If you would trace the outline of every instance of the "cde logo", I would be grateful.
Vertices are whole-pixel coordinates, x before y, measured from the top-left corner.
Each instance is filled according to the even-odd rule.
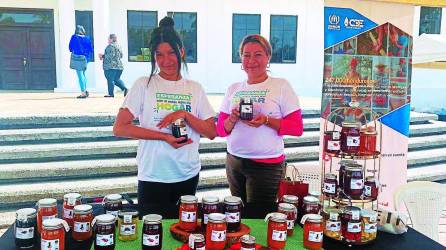
[[[360,19],[355,19],[353,18],[349,19],[346,17],[344,21],[344,25],[346,28],[355,29],[360,29],[364,27],[364,20]]]

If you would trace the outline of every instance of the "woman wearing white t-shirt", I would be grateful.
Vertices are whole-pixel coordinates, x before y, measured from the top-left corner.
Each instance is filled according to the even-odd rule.
[[[138,202],[141,209],[147,210],[151,204],[170,203],[176,203],[181,195],[194,195],[198,184],[199,174],[201,166],[198,152],[200,135],[212,139],[216,136],[214,118],[214,112],[201,85],[196,82],[182,78],[180,71],[182,65],[186,66],[184,61],[185,55],[183,44],[178,34],[174,29],[174,22],[172,18],[166,17],[160,21],[159,27],[153,30],[150,41],[151,62],[152,68],[150,77],[142,77],[136,81],[127,96],[118,114],[113,130],[115,136],[139,139],[137,154],[138,176]],[[175,138],[171,131],[171,124],[179,118],[185,119],[188,137],[188,142],[181,143],[185,138]],[[132,122],[135,118],[139,119],[140,126],[133,125]]]
[[[247,80],[232,84],[227,91],[220,110],[217,127],[217,131],[220,136],[227,136],[227,148],[226,171],[229,184],[232,195],[241,197],[245,202],[271,202],[276,200],[279,182],[285,173],[285,160],[283,135],[301,136],[303,132],[302,116],[298,98],[291,86],[285,79],[271,77],[266,73],[272,53],[272,48],[268,41],[260,35],[249,35],[243,39],[240,48],[242,68],[247,73]],[[239,106],[240,100],[248,97],[253,101],[254,115],[252,121],[240,120]]]

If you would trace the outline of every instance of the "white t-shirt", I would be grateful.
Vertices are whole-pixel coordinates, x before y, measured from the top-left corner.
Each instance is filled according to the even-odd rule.
[[[140,127],[171,134],[171,126],[159,130],[156,126],[165,116],[177,110],[184,110],[203,120],[213,117],[215,114],[210,104],[202,87],[199,83],[192,81],[183,79],[176,81],[169,81],[162,78],[158,75],[154,75],[148,84],[149,77],[143,77],[137,80],[129,92],[121,108],[128,108],[134,117],[139,117]],[[192,139],[194,143],[176,149],[164,141],[158,140],[139,140],[139,143],[137,152],[138,180],[143,181],[170,183],[183,181],[191,178],[197,175],[201,168],[198,151],[200,138],[200,134],[187,125],[188,138]]]
[[[268,116],[272,118],[282,118],[300,109],[299,101],[297,96],[287,80],[279,78],[268,77],[268,79],[263,82],[255,84],[248,84],[246,81],[233,84],[229,87],[224,98],[220,111],[229,114],[233,108],[238,108],[240,99],[244,97],[250,97],[253,101],[254,113],[254,117],[260,113]],[[239,121],[235,125],[232,131],[227,138],[227,149],[230,154],[243,158],[254,159],[276,158],[284,154],[284,146],[283,137],[279,135],[277,131],[267,126],[263,125],[257,128],[251,127]]]

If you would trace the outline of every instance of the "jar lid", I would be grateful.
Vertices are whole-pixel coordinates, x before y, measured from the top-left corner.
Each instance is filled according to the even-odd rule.
[[[208,204],[212,205],[220,203],[219,202],[219,198],[215,196],[205,196],[202,198],[202,202]]]
[[[38,201],[38,206],[41,207],[51,207],[56,206],[57,200],[53,198],[45,198]]]
[[[26,220],[27,218],[31,218],[36,217],[37,213],[36,209],[32,208],[24,208],[16,211],[16,216],[18,220]]]
[[[64,195],[64,200],[72,199],[76,200],[81,199],[82,195],[81,197],[81,194],[77,193],[69,193]]]
[[[120,218],[124,218],[125,215],[131,215],[133,219],[134,218],[137,218],[139,213],[137,212],[139,211],[133,210],[122,210],[118,212],[118,217]]]
[[[321,196],[321,192],[318,190],[311,190],[313,191],[309,191],[309,195],[312,196],[316,197],[316,198]]]
[[[256,238],[254,236],[247,234],[245,236],[244,234],[241,238],[240,236],[240,241],[245,243],[248,244],[255,244],[256,240]]]
[[[160,224],[162,220],[162,216],[157,214],[148,214],[143,217],[143,220],[145,224]]]
[[[340,165],[345,167],[350,165],[352,164],[356,164],[356,162],[352,160],[348,159],[344,159],[340,161],[339,164]]]
[[[198,202],[198,198],[196,196],[190,195],[183,195],[185,196],[181,196],[180,199],[181,203],[196,203]]]
[[[224,203],[228,205],[238,205],[242,203],[242,201],[240,197],[232,196],[228,196],[224,198]]]
[[[296,209],[297,208],[293,205],[288,203],[279,203],[278,206],[279,210],[290,212],[294,212]]]
[[[351,128],[358,128],[362,125],[361,124],[360,122],[355,122],[345,121],[343,122],[342,123],[342,127]]]
[[[322,221],[322,216],[318,214],[308,214],[308,216],[306,220],[306,221],[316,223],[321,223]]]
[[[118,194],[108,194],[110,195],[106,195],[104,198],[104,201],[111,201],[109,202],[117,201],[121,201],[122,199],[122,195]]]
[[[299,199],[297,196],[291,195],[284,195],[282,198],[283,202],[292,203],[297,203]]]
[[[64,227],[64,220],[57,218],[51,218],[53,219],[48,219],[43,221],[42,223],[43,229],[55,230]]]
[[[114,224],[116,217],[114,215],[110,214],[102,214],[95,217],[95,219],[97,224]]]
[[[361,210],[359,207],[353,206],[346,206],[345,208],[344,206],[343,213],[350,214],[352,214],[354,212],[359,212],[360,214]]]
[[[325,176],[326,179],[331,179],[329,180],[334,179],[336,180],[337,178],[336,174],[332,173],[327,173]]]
[[[347,166],[346,166],[345,170],[354,171],[362,171],[362,165],[358,164],[351,164]]]
[[[319,199],[313,196],[307,195],[309,196],[305,196],[304,199],[304,203],[313,204],[319,204]]]
[[[268,217],[269,215],[269,219],[275,222],[286,222],[287,218],[287,215],[279,212],[273,212],[275,213],[270,213],[270,214],[266,216]]]
[[[326,208],[325,210],[324,208],[324,213],[328,215],[330,219],[335,217],[337,218],[341,212],[342,211],[336,208]]]
[[[377,179],[373,176],[367,176],[366,179],[366,181],[373,182],[377,181],[375,180]]]
[[[193,239],[194,243],[197,242],[204,242],[205,240],[205,238],[203,234],[190,234],[189,238],[190,238],[191,241],[191,237]]]
[[[182,118],[178,118],[178,119],[174,121],[174,125],[178,126],[182,125],[183,122],[184,124],[184,119]]]
[[[208,218],[209,222],[218,223],[226,222],[226,216],[225,214],[217,213],[212,213],[208,215]]]
[[[84,204],[82,205],[78,205],[74,206],[74,213],[79,214],[85,214],[92,213],[93,209],[91,205]]]
[[[367,218],[372,222],[376,222],[376,221],[378,214],[376,211],[370,210],[362,210],[361,212],[361,216]]]

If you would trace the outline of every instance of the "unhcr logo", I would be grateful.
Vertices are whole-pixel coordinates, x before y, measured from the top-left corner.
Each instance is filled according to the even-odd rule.
[[[340,30],[340,24],[339,26],[340,18],[338,15],[333,15],[335,14],[328,16],[328,23],[329,21],[328,29],[331,30]]]

